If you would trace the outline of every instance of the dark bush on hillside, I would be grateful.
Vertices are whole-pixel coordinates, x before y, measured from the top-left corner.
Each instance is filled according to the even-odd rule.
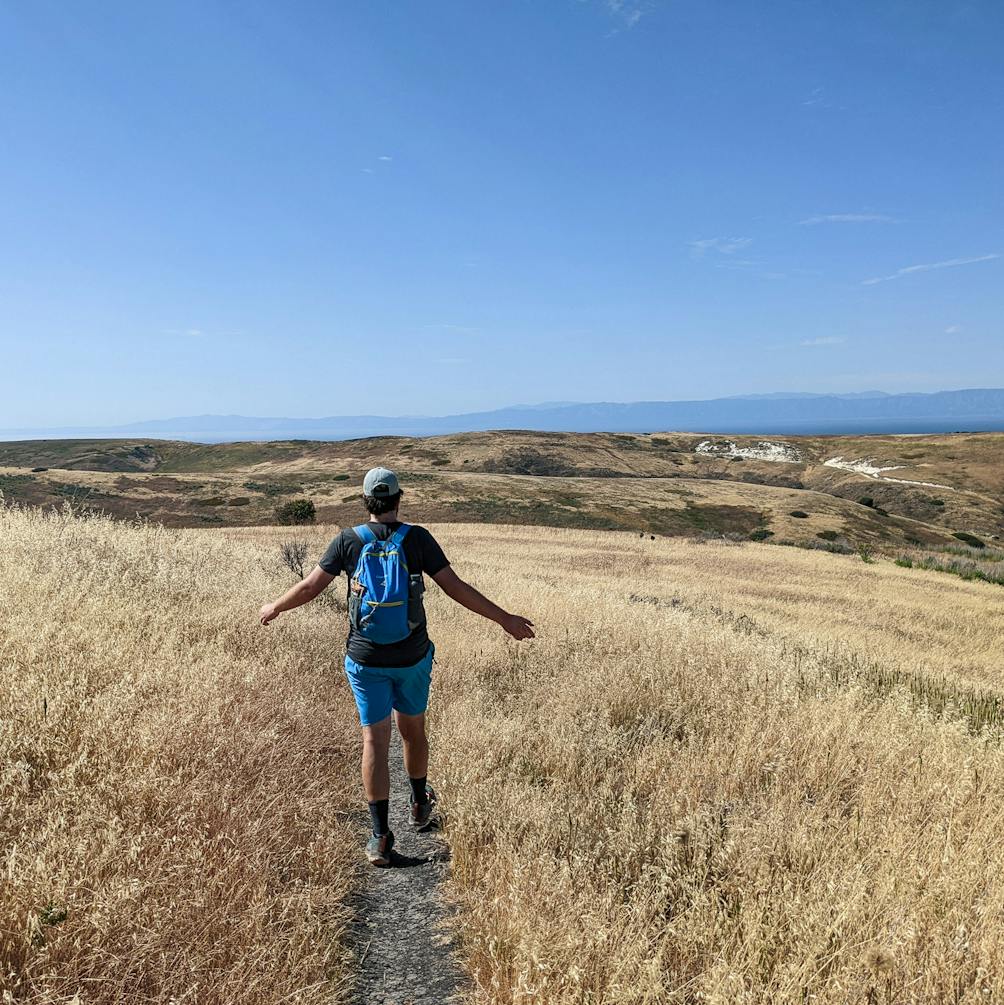
[[[226,505],[227,501],[223,496],[212,496],[206,498],[194,500],[194,504],[200,506],[219,506]]]
[[[825,541],[831,542],[836,541],[839,536],[839,532],[832,530],[825,530],[817,533],[817,537]]]
[[[620,477],[620,472],[605,468],[577,468],[559,457],[550,456],[528,446],[505,451],[499,458],[489,458],[482,465],[481,470],[488,473],[497,473],[560,477]]]
[[[228,500],[228,505],[233,507],[249,505],[250,499],[247,497],[236,497]]]
[[[774,536],[774,532],[765,528],[758,528],[748,533],[748,540],[753,541],[764,541],[773,536]]]
[[[243,485],[244,488],[255,492],[259,492],[267,496],[274,496],[294,494],[303,490],[301,485],[273,482],[268,482],[246,481]]]
[[[808,518],[809,514],[804,511],[799,510],[791,511],[789,515],[794,518],[803,519]]]
[[[283,565],[299,579],[301,580],[305,577],[307,560],[309,555],[309,546],[306,541],[284,541],[280,546],[280,559]]]
[[[868,496],[858,498],[858,504],[871,508],[874,508],[875,502],[873,498]]]
[[[964,532],[954,532],[953,537],[974,548],[982,549],[986,547],[985,542],[974,535]]]
[[[48,471],[48,467],[34,467],[30,470],[34,473],[39,473]]]
[[[518,448],[503,452],[499,458],[489,458],[481,465],[484,472],[545,476],[572,476],[578,473],[575,468],[561,458],[549,456],[531,448]]]
[[[275,509],[275,518],[277,523],[283,526],[313,524],[316,519],[316,509],[314,503],[308,499],[296,499],[283,504]]]
[[[494,474],[536,474],[562,476],[566,477],[577,473],[574,467],[560,457],[551,457],[531,447],[519,447],[514,450],[507,450],[499,457],[488,457],[481,466],[481,471],[488,471]]]
[[[804,488],[804,484],[800,479],[781,474],[772,474],[768,476],[757,472],[744,471],[741,475],[739,480],[746,483],[798,489]],[[727,474],[723,473],[723,477],[728,478]]]
[[[946,502],[942,499],[929,499],[931,505],[937,507],[944,507]]]

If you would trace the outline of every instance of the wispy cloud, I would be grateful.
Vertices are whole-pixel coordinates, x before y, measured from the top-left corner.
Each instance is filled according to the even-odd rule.
[[[752,239],[743,237],[716,237],[691,241],[689,244],[693,258],[703,258],[710,250],[723,255],[731,255],[752,245]]]
[[[802,107],[812,107],[824,109],[830,109],[834,107],[832,102],[826,95],[825,87],[820,86],[812,89],[808,94],[801,102]]]
[[[915,273],[926,272],[984,262],[1000,258],[1000,254],[994,253],[980,256],[965,258],[956,258],[934,263],[920,264],[902,268],[889,275],[862,280],[862,285],[874,285],[894,280]]]
[[[799,225],[807,226],[831,223],[849,223],[853,224],[866,223],[895,222],[893,217],[883,214],[847,213],[841,214],[826,214],[812,216],[799,221]]]
[[[197,327],[190,327],[188,328],[175,328],[163,329],[163,334],[175,337],[190,338],[228,338],[241,336],[241,332],[237,331],[215,331],[211,332]]]
[[[949,335],[954,334],[960,333],[962,330],[962,326],[955,324],[949,326],[945,328],[944,332]]]
[[[799,347],[817,347],[830,346],[843,344],[847,341],[844,337],[836,336],[823,336],[810,339],[806,339],[799,342]]]
[[[646,12],[644,5],[630,0],[605,0],[605,4],[610,13],[622,21],[628,29],[634,28]]]
[[[380,155],[377,159],[383,162],[389,162],[393,160],[392,156],[386,155]]]

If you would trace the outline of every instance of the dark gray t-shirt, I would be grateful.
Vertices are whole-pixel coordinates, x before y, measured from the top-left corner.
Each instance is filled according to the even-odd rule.
[[[358,634],[350,625],[346,652],[352,660],[361,665],[375,668],[412,666],[422,660],[429,648],[429,640],[425,619],[401,642],[385,645],[376,644]],[[420,572],[433,577],[450,564],[439,544],[427,529],[412,524],[404,540],[405,559],[410,572]],[[337,576],[344,571],[349,581],[356,568],[363,545],[353,529],[345,528],[333,539],[317,564],[328,574]],[[379,540],[386,540],[401,526],[401,522],[384,523],[370,522],[368,526]]]

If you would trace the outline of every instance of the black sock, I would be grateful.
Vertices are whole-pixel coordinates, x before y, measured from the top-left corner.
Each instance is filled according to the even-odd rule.
[[[420,805],[425,805],[428,801],[426,784],[427,780],[427,775],[420,778],[409,778],[414,802]]]
[[[389,799],[383,799],[369,802],[368,805],[371,816],[372,824],[372,828],[374,836],[383,836],[389,832]]]

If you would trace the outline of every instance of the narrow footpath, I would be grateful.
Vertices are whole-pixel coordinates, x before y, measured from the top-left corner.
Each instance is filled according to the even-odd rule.
[[[403,762],[400,738],[394,729],[390,751],[390,826],[396,837],[392,866],[384,868],[368,867],[356,902],[357,922],[353,945],[357,970],[356,1005],[458,1005],[466,1000],[469,984],[459,962],[451,933],[446,923],[448,911],[440,896],[441,885],[448,868],[449,849],[436,833],[435,818],[430,828],[417,833],[408,822],[409,785]]]

